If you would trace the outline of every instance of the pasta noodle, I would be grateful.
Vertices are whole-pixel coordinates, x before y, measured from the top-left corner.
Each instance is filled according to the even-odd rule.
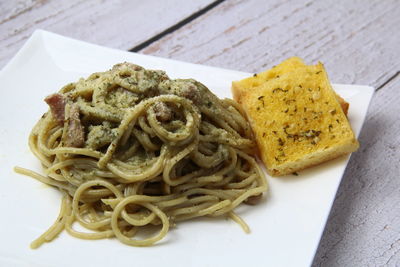
[[[53,225],[30,245],[35,248],[54,239],[64,229],[72,236],[84,239],[99,239],[115,237],[125,244],[135,246],[149,246],[165,237],[169,229],[178,222],[202,216],[226,216],[239,223],[245,231],[249,233],[249,228],[239,216],[234,213],[234,209],[243,202],[252,202],[267,190],[267,183],[263,174],[252,155],[256,148],[249,125],[241,109],[234,101],[227,99],[221,100],[214,95],[202,84],[192,79],[171,79],[162,71],[147,70],[134,64],[122,63],[105,72],[93,74],[86,79],[66,85],[58,93],[45,98],[51,109],[34,126],[29,138],[29,147],[43,165],[45,176],[16,166],[15,171],[32,177],[56,188],[64,193],[59,216]],[[138,238],[140,231],[149,225],[158,225],[159,231],[150,237]],[[76,222],[90,231],[81,232],[74,228]]]

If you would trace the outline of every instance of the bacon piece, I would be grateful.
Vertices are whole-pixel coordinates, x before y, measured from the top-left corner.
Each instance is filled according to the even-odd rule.
[[[201,98],[199,90],[194,84],[190,83],[186,84],[188,85],[183,86],[179,95],[186,98],[190,100],[194,103],[197,104],[199,103]]]
[[[46,97],[44,100],[49,106],[52,114],[56,121],[61,125],[64,123],[65,115],[65,109],[66,101],[65,97],[62,94],[56,93]]]
[[[170,121],[173,117],[173,114],[170,108],[164,102],[160,102],[154,105],[154,109],[156,116],[157,119],[162,122],[166,122]]]
[[[141,66],[134,64],[126,62],[122,63],[115,64],[112,69],[112,70],[116,70],[118,71],[124,68],[128,68],[129,70],[129,68],[135,71],[143,70],[143,68]]]
[[[262,194],[258,194],[260,195],[251,196],[247,198],[244,202],[246,204],[250,205],[254,205],[258,204],[261,200],[262,198]]]
[[[79,106],[75,104],[72,104],[69,109],[68,111],[67,118],[66,118],[68,122],[67,129],[65,144],[65,146],[70,147],[83,147],[85,142],[84,131],[83,125],[81,123],[80,119]]]

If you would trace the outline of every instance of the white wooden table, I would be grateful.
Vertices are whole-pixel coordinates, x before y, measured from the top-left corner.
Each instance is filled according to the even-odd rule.
[[[42,29],[101,45],[190,62],[249,72],[259,72],[291,56],[298,55],[310,63],[324,61],[332,82],[369,85],[377,88],[360,137],[361,148],[352,157],[344,176],[314,261],[313,266],[400,266],[400,122],[400,31],[400,2],[395,0],[347,1],[343,0],[313,1],[252,0],[248,1],[232,0],[219,1],[205,0],[190,1],[180,0],[157,1],[123,0],[111,1],[91,0],[87,1],[79,0],[64,1],[48,0],[0,0],[0,69],[4,66],[22,45],[35,29]]]

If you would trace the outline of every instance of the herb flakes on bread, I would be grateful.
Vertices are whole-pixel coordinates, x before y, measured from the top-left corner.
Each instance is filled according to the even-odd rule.
[[[272,175],[286,175],[357,150],[359,146],[354,134],[341,105],[340,100],[332,88],[325,70],[322,64],[308,66],[297,60],[294,64],[278,65],[272,70],[276,73],[269,79],[263,76],[264,81],[252,87],[244,85],[247,81],[234,82],[232,89],[234,97],[243,107],[248,117],[256,138],[261,158]]]
[[[232,86],[233,98],[241,105],[241,98],[244,92],[251,89],[259,86],[264,83],[273,79],[278,78],[285,73],[288,73],[296,69],[301,68],[307,66],[301,58],[297,57],[291,57],[271,69],[265,71],[257,74],[255,74],[251,77],[244,79],[240,81],[233,81]],[[342,97],[335,93],[336,97],[342,108],[344,113],[347,114],[349,107],[349,103],[345,101]]]

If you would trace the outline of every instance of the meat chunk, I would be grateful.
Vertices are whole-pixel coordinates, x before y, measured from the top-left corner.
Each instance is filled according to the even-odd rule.
[[[70,147],[83,147],[84,143],[85,143],[84,130],[83,126],[81,123],[80,119],[79,106],[75,104],[71,104],[69,108],[67,116],[67,131],[66,135],[65,146]]]
[[[113,70],[119,70],[117,71],[124,69],[124,68],[131,69],[135,71],[143,70],[143,68],[141,66],[134,64],[126,62],[122,63],[119,63],[114,65],[112,69]]]
[[[160,102],[154,105],[154,109],[156,116],[157,119],[162,122],[166,122],[171,120],[173,116],[172,110],[163,102]]]
[[[201,98],[200,93],[197,87],[193,83],[189,82],[187,82],[182,88],[180,94],[181,96],[186,98],[190,100],[194,103],[196,104],[199,103],[199,102]]]
[[[258,194],[260,195],[251,196],[247,198],[244,202],[246,204],[250,205],[254,205],[258,204],[261,200],[262,198],[262,194]]]
[[[65,98],[62,94],[56,93],[46,97],[44,100],[49,106],[52,114],[55,120],[61,125],[64,123],[65,115],[65,110],[66,100]]]

